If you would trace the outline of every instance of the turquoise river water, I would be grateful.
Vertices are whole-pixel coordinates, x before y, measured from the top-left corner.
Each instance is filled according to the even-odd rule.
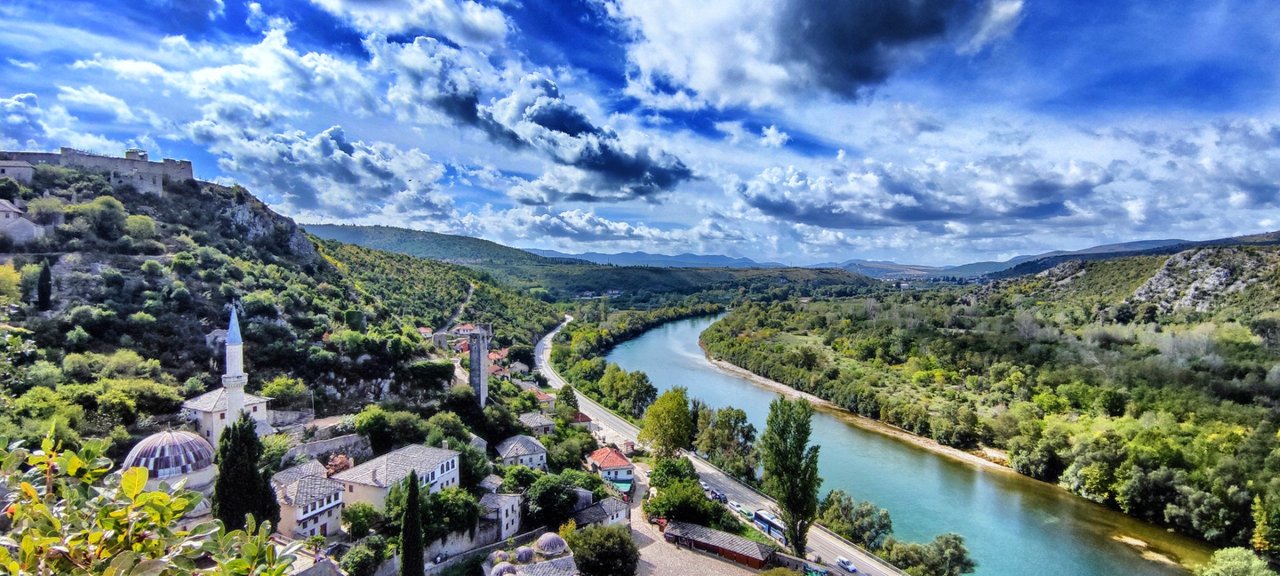
[[[1187,573],[1184,569],[1144,557],[1144,551],[1135,541],[1147,542],[1146,557],[1156,553],[1196,565],[1204,561],[1211,550],[1205,544],[1136,520],[1072,495],[1057,487],[1002,470],[980,468],[859,426],[856,417],[835,410],[818,410],[813,421],[813,441],[821,446],[820,469],[824,480],[823,493],[836,487],[890,510],[898,539],[926,541],[945,531],[963,534],[981,576],[1070,575],[1162,576]],[[717,368],[704,358],[697,336],[717,318],[709,317],[675,322],[660,326],[614,348],[607,358],[628,370],[644,370],[660,392],[681,385],[712,407],[734,406],[743,409],[760,434],[763,430],[769,403],[778,393]]]

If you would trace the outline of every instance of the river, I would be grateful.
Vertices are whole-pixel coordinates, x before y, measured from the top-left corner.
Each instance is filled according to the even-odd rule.
[[[824,482],[823,491],[839,488],[890,511],[898,539],[926,541],[943,532],[963,534],[981,576],[1074,575],[1158,576],[1186,574],[1184,569],[1144,558],[1140,550],[1122,539],[1134,539],[1149,543],[1151,549],[1192,564],[1203,563],[1212,551],[1207,545],[1136,520],[1073,495],[1057,487],[1001,470],[982,469],[858,426],[852,416],[835,410],[818,410],[813,420],[813,441],[821,446],[820,469]],[[703,356],[697,336],[717,318],[709,317],[671,322],[615,347],[606,358],[628,370],[644,370],[660,392],[675,386],[686,386],[691,394],[714,408],[732,406],[743,409],[761,434],[770,403],[778,393],[716,368]]]

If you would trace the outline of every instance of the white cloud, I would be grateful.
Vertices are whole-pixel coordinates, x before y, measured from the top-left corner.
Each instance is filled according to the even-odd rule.
[[[786,144],[791,138],[789,134],[779,129],[775,125],[762,128],[759,144],[764,147],[769,148],[780,148]]]
[[[501,47],[509,30],[506,17],[499,8],[488,6],[469,0],[390,0],[382,2],[372,2],[357,0],[311,0],[315,4],[336,16],[349,20],[358,30],[367,33],[396,34],[419,32],[441,35],[460,45],[487,48]]]
[[[126,102],[122,99],[105,93],[92,86],[85,86],[80,88],[65,86],[58,86],[59,91],[58,100],[67,104],[76,105],[86,108],[111,112],[119,122],[133,123],[137,118]]]
[[[33,62],[12,58],[7,58],[7,62],[13,66],[25,70],[32,71],[36,71],[40,69],[39,65]]]

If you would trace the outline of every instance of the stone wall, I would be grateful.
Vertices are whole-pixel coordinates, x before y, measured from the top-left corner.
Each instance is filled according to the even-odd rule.
[[[128,157],[115,157],[92,154],[63,146],[58,153],[28,152],[0,152],[0,159],[25,161],[31,164],[48,164],[102,171],[110,174],[112,184],[132,184],[139,192],[158,194],[163,191],[163,184],[166,179],[179,182],[194,178],[192,163],[186,160],[163,159],[159,162],[151,162],[143,151],[133,150],[127,152]]]
[[[367,439],[357,434],[350,434],[329,439],[316,441],[300,444],[289,449],[281,459],[282,466],[292,461],[299,455],[309,458],[314,459],[325,454],[340,453],[348,455],[355,462],[360,462],[372,456],[372,451]]]

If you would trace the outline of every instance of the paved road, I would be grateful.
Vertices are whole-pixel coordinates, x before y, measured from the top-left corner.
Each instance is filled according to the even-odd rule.
[[[901,576],[902,572],[824,529],[816,527],[810,530],[807,550],[809,559],[820,558],[834,568],[835,558],[842,556],[851,559],[861,574],[876,576]],[[701,477],[708,485],[725,493],[728,499],[742,504],[751,510],[762,509],[777,510],[776,505],[772,500],[737,481],[694,454],[689,453],[690,458]],[[638,428],[585,396],[577,393],[580,411],[589,416],[605,435],[638,442]],[[537,344],[535,348],[535,364],[553,388],[561,388],[567,384],[550,365],[551,343],[563,324]],[[565,324],[572,320],[571,316],[566,316]],[[835,568],[832,573],[840,572]]]

